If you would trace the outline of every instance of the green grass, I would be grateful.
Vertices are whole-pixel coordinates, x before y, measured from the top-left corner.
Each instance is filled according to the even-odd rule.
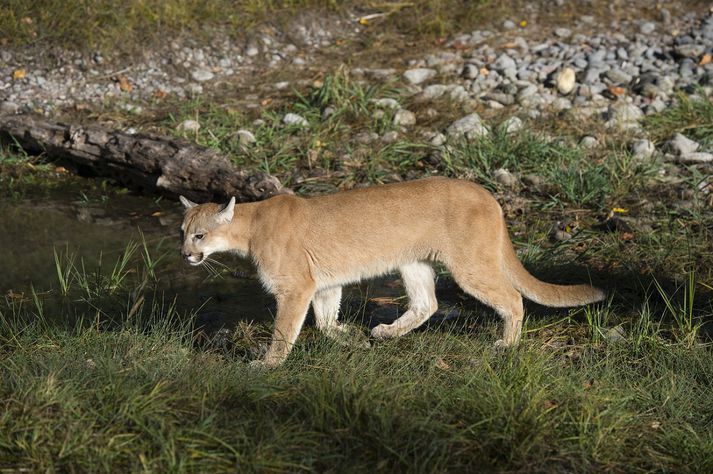
[[[492,351],[493,327],[471,329],[456,325],[434,328],[364,350],[346,349],[308,330],[284,367],[268,372],[252,371],[240,355],[242,331],[234,333],[231,350],[205,350],[192,344],[192,332],[184,325],[170,322],[170,314],[157,313],[153,324],[124,323],[111,328],[88,325],[65,326],[41,319],[23,324],[3,316],[0,399],[0,467],[9,469],[62,470],[255,471],[444,471],[613,472],[648,471],[705,472],[713,469],[713,402],[710,398],[713,358],[709,348],[693,347],[649,335],[645,344],[567,342],[569,330],[561,321],[537,321],[519,349],[503,355]]]
[[[442,2],[430,0],[419,0],[412,2],[389,2],[381,4],[368,5],[350,0],[167,0],[128,0],[121,2],[106,0],[85,0],[69,2],[57,0],[43,0],[28,2],[21,0],[7,0],[0,5],[0,44],[26,45],[30,44],[61,45],[82,50],[89,48],[112,52],[131,52],[146,45],[185,34],[208,40],[215,35],[216,29],[236,36],[258,23],[269,21],[280,23],[289,22],[298,13],[310,9],[318,12],[326,10],[343,13],[384,14],[370,23],[379,25],[379,32],[385,29],[441,36],[449,31],[455,31],[484,17],[484,9],[494,2],[483,0],[472,2],[461,0]]]
[[[667,140],[676,133],[681,133],[700,143],[706,148],[710,145],[713,134],[713,101],[701,91],[699,98],[692,98],[683,93],[679,93],[676,97],[676,104],[662,112],[646,118],[644,124],[647,130],[654,140],[660,142]]]

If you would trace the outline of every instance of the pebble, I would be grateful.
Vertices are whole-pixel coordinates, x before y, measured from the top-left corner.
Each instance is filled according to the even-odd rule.
[[[189,119],[180,123],[176,128],[178,131],[191,132],[197,132],[201,127],[200,123],[194,120]]]
[[[440,133],[436,133],[430,138],[429,143],[434,146],[439,146],[443,145],[446,141],[446,137],[444,134]]]
[[[255,143],[256,139],[252,132],[244,129],[240,129],[236,132],[236,136],[240,145],[247,146]]]
[[[607,342],[615,344],[625,342],[626,340],[626,332],[623,326],[619,325],[614,327],[607,330],[604,334],[604,338]]]
[[[644,115],[640,108],[633,104],[622,102],[618,102],[609,106],[607,115],[608,115],[609,120],[606,124],[610,127],[617,127],[623,129],[636,128],[640,126],[638,122]]]
[[[196,81],[200,82],[211,81],[214,77],[214,73],[207,69],[196,69],[191,73],[191,77]]]
[[[522,120],[514,116],[507,119],[503,124],[506,134],[510,134],[518,132],[522,130],[524,126]]]
[[[417,68],[408,70],[403,73],[403,77],[408,84],[414,85],[418,85],[430,79],[436,75],[436,70],[428,68]]]
[[[678,162],[687,164],[708,163],[713,162],[713,154],[705,152],[694,152],[679,156],[677,159]]]
[[[560,94],[566,95],[570,93],[574,90],[576,82],[576,75],[574,70],[570,67],[565,67],[557,74],[556,79],[556,85],[557,89]]]
[[[465,135],[466,137],[471,138],[471,136],[480,136],[487,135],[487,130],[482,123],[480,116],[476,113],[472,113],[464,117],[455,121],[447,128],[446,132],[448,136],[456,137]]]
[[[404,109],[399,109],[395,114],[393,118],[393,122],[395,126],[405,126],[403,127],[411,126],[416,124],[416,117],[414,113],[408,110]]]
[[[516,177],[506,169],[500,168],[493,173],[493,177],[495,181],[505,187],[510,188],[517,186],[518,181]]]
[[[599,141],[594,137],[590,136],[585,136],[579,141],[579,146],[586,149],[592,149],[598,146],[599,145]]]
[[[640,32],[645,35],[648,35],[653,33],[656,29],[656,24],[652,22],[644,22],[640,27]]]
[[[390,144],[395,142],[399,139],[399,135],[397,131],[391,131],[384,133],[385,134],[381,137],[381,141],[386,144]]]
[[[0,103],[0,114],[14,114],[18,113],[20,109],[19,105],[13,102],[7,101],[3,101],[1,102]]]
[[[678,157],[686,157],[697,151],[700,144],[677,132],[665,145],[666,152],[667,151]]]
[[[283,123],[288,126],[293,125],[301,127],[309,127],[309,122],[305,118],[297,114],[293,113],[287,113],[283,118]]]
[[[646,160],[652,157],[655,151],[655,146],[650,140],[646,139],[640,139],[632,142],[630,149],[633,157],[639,160]]]
[[[395,109],[395,110],[400,108],[400,105],[398,101],[392,98],[381,98],[379,99],[372,99],[371,102],[378,107],[383,108]]]
[[[448,86],[441,84],[428,85],[430,86],[425,87],[421,93],[420,98],[424,100],[432,100],[437,98],[441,96],[448,90]]]

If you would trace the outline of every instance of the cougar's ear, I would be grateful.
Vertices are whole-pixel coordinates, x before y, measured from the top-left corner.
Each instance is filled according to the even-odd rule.
[[[217,214],[217,220],[221,223],[230,223],[232,219],[234,214],[235,202],[236,202],[235,197],[231,197],[230,201],[226,204],[224,208]]]
[[[186,209],[190,209],[191,208],[197,206],[197,204],[191,201],[184,197],[185,196],[180,195],[179,198],[180,201]]]

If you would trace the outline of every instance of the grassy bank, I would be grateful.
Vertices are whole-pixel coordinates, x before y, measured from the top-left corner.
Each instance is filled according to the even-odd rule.
[[[195,471],[466,472],[499,471],[536,472],[611,472],[652,471],[705,472],[713,469],[713,354],[701,327],[713,310],[709,296],[696,294],[694,280],[671,293],[660,287],[638,290],[637,296],[616,295],[603,306],[562,312],[529,311],[524,342],[515,351],[497,352],[491,347],[500,329],[488,308],[466,308],[461,318],[438,322],[398,340],[374,343],[370,348],[343,347],[307,327],[285,366],[272,371],[254,371],[246,364],[269,338],[270,326],[244,322],[226,332],[207,334],[191,314],[178,314],[173,298],[158,293],[162,262],[145,246],[131,245],[101,270],[91,270],[69,256],[57,254],[57,283],[50,290],[8,294],[0,305],[0,469],[42,471]],[[355,334],[365,335],[370,317],[364,304],[345,304]]]
[[[614,472],[649,471],[708,472],[713,468],[713,358],[710,349],[668,339],[650,328],[634,329],[626,340],[615,344],[573,338],[572,334],[589,331],[581,316],[565,322],[548,319],[530,323],[525,343],[515,351],[502,355],[491,350],[495,327],[446,325],[362,350],[346,349],[309,332],[284,367],[268,372],[251,371],[240,355],[245,343],[268,329],[261,327],[235,332],[230,350],[206,350],[195,347],[190,330],[163,320],[150,325],[124,323],[109,330],[89,324],[66,327],[42,319],[21,325],[3,313],[0,400],[0,468],[39,471],[238,471],[431,472],[479,472],[485,470],[536,472]]]

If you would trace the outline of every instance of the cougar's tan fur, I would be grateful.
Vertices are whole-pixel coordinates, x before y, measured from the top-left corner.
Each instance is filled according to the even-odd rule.
[[[504,335],[496,344],[507,346],[516,344],[520,338],[523,315],[522,296],[543,305],[558,307],[581,305],[603,300],[604,292],[587,284],[567,286],[545,283],[533,277],[520,263],[512,246],[499,204],[484,188],[470,182],[440,178],[429,178],[410,182],[377,186],[311,198],[281,195],[257,203],[235,204],[234,198],[225,206],[212,203],[197,205],[181,197],[187,209],[182,226],[184,236],[182,252],[188,262],[197,265],[213,252],[233,251],[253,259],[264,287],[277,299],[277,314],[272,342],[262,363],[269,366],[280,364],[288,355],[300,331],[310,304],[313,308],[317,326],[331,336],[342,330],[337,320],[343,285],[399,270],[409,299],[409,309],[393,323],[377,325],[371,332],[375,338],[399,337],[424,323],[437,309],[432,262],[443,262],[463,290],[496,310],[504,320]]]

